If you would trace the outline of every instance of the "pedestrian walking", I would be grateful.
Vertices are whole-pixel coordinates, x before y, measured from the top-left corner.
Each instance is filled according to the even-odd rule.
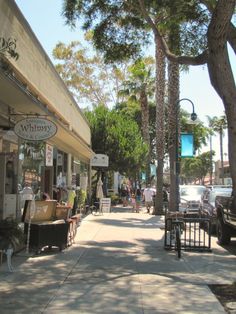
[[[128,204],[128,190],[127,185],[123,184],[122,183],[121,190],[121,197],[123,205],[123,207],[126,207]]]
[[[135,212],[136,210],[136,198],[134,193],[132,193],[131,196],[131,201],[132,211]]]
[[[154,192],[151,188],[150,184],[148,184],[148,186],[144,189],[143,194],[144,199],[146,208],[147,209],[147,213],[150,213],[151,208],[153,205],[153,198]]]
[[[142,198],[142,194],[140,189],[138,188],[136,191],[136,211],[138,214],[140,209]]]

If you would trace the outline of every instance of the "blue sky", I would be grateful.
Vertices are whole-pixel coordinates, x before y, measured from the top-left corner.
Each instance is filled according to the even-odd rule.
[[[41,44],[53,62],[51,53],[56,44],[60,41],[67,43],[73,40],[82,40],[83,36],[82,30],[78,28],[75,30],[71,30],[69,26],[65,25],[65,22],[61,14],[62,8],[62,0],[42,0],[38,1],[20,0],[15,0],[15,1],[30,25],[33,31],[41,43]],[[216,93],[210,83],[208,72],[206,67],[200,66],[195,67],[191,66],[188,73],[181,73],[180,92],[180,98],[187,98],[191,99],[195,106],[195,110],[201,120],[205,122],[207,115],[211,116],[221,116],[224,112],[224,108],[221,100]],[[190,112],[192,110],[191,103],[182,101],[180,107]],[[234,69],[236,69],[236,62],[235,57],[232,64]]]

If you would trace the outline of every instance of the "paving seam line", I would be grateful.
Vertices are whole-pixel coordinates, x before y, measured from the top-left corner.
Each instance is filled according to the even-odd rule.
[[[64,279],[60,282],[56,291],[54,294],[48,301],[41,312],[39,313],[43,314],[47,309],[51,302],[54,300],[62,286],[66,281],[71,274],[73,270],[79,262],[82,257],[86,255],[87,254],[85,254],[88,249],[89,248],[84,248],[84,249],[79,256],[76,261],[71,267],[71,268],[68,272]],[[100,226],[100,227],[90,240],[91,241],[93,240],[103,227],[104,226]],[[78,243],[79,245],[79,240]]]

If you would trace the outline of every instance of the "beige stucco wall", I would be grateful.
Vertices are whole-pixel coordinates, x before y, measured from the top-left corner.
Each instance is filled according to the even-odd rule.
[[[20,57],[17,61],[10,59],[10,61],[14,67],[20,74],[22,78],[33,92],[48,105],[49,109],[58,114],[70,127],[72,129],[89,145],[91,136],[89,126],[81,111],[78,107],[75,101],[67,89],[64,83],[57,73],[50,60],[32,31],[29,25],[21,13],[13,0],[0,0],[0,37],[8,38],[11,37],[17,40],[17,51]]]

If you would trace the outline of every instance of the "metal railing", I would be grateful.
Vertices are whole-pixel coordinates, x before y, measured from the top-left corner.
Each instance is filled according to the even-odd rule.
[[[175,241],[173,235],[172,237],[174,227],[174,223],[177,219],[182,221],[181,234],[181,249],[185,250],[200,251],[206,251],[211,252],[211,220],[208,218],[204,218],[200,217],[196,214],[192,214],[188,213],[185,214],[177,212],[173,212],[171,213],[167,213],[165,219],[165,227],[164,248],[169,250],[175,249]]]

